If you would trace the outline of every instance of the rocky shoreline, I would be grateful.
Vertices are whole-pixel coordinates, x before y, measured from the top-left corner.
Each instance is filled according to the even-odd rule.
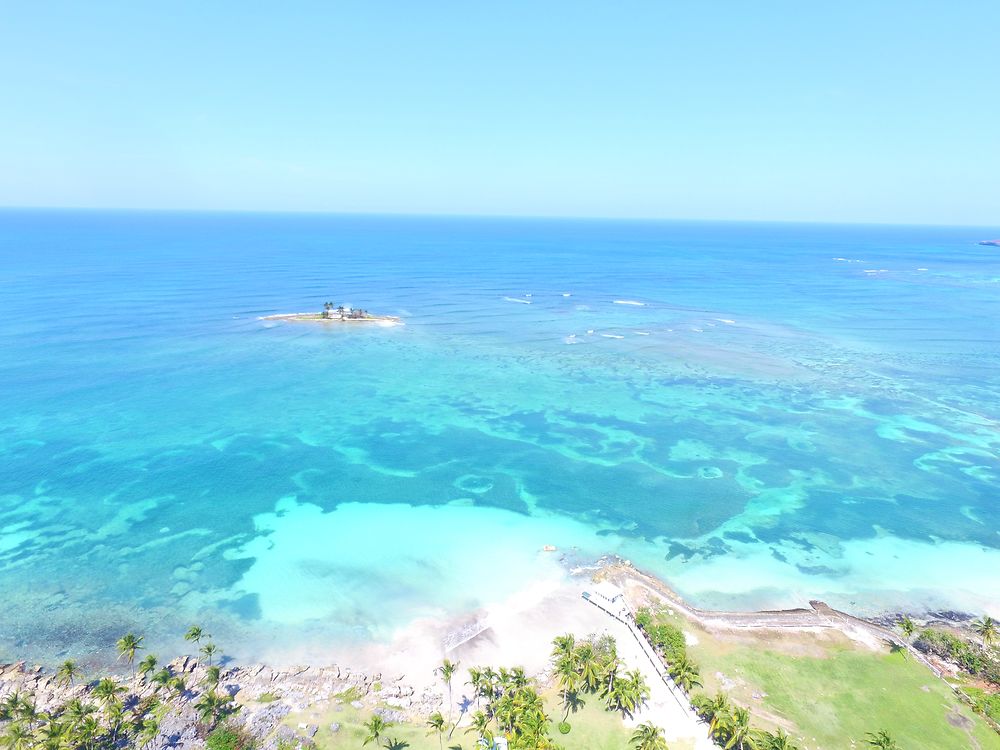
[[[306,724],[291,727],[284,721],[289,714],[328,703],[335,711],[338,704],[350,704],[357,708],[373,708],[387,721],[395,722],[424,717],[440,706],[443,696],[440,691],[426,690],[420,694],[399,679],[376,673],[369,674],[334,665],[317,668],[306,666],[287,669],[276,669],[260,664],[222,668],[216,691],[233,697],[240,709],[227,721],[243,728],[258,741],[260,750],[275,750],[283,744],[305,749],[312,746],[318,726]],[[200,720],[195,704],[204,691],[208,667],[189,657],[180,657],[168,665],[172,674],[183,679],[190,687],[181,695],[168,697],[158,692],[159,686],[139,676],[121,681],[128,691],[127,700],[138,701],[157,694],[165,707],[157,738],[147,747],[191,750],[204,747],[208,726]],[[0,699],[17,694],[32,696],[36,710],[43,712],[54,711],[73,699],[92,699],[96,681],[74,685],[61,684],[54,672],[17,662],[13,664],[0,664]]]
[[[202,721],[195,704],[210,691],[232,698],[238,709],[228,720],[254,737],[260,750],[276,750],[287,747],[310,748],[320,727],[315,724],[292,722],[287,718],[294,713],[335,716],[340,706],[371,710],[392,724],[410,720],[420,724],[443,704],[444,694],[439,685],[414,686],[399,672],[364,671],[341,665],[276,668],[261,664],[223,666],[219,671],[217,684],[210,688],[210,668],[193,657],[180,657],[166,665],[171,677],[183,680],[183,692],[171,691],[144,676],[120,675],[118,681],[126,690],[126,701],[137,703],[156,697],[162,705],[158,736],[146,746],[148,750],[163,748],[198,750],[204,747],[209,725]],[[875,644],[892,643],[907,650],[940,677],[947,671],[947,666],[922,654],[893,629],[904,613],[887,613],[875,618],[858,618],[814,600],[809,608],[752,612],[729,612],[702,610],[690,605],[664,582],[635,568],[630,562],[609,556],[578,572],[597,580],[610,580],[625,590],[634,605],[664,602],[710,630],[768,630],[777,631],[834,629],[854,640]],[[99,675],[88,675],[89,682],[65,684],[56,672],[21,662],[0,665],[0,702],[12,695],[32,696],[37,710],[51,713],[75,698],[98,704],[94,691]],[[448,655],[490,628],[477,619],[445,637],[439,647]],[[919,615],[924,624],[935,622],[961,628],[972,617],[958,612],[936,612]],[[325,728],[336,733],[340,726],[334,723]]]

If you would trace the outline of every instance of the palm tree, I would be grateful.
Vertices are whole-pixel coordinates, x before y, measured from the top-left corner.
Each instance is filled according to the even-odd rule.
[[[440,667],[437,667],[442,679],[448,687],[448,706],[449,710],[448,719],[449,723],[451,722],[452,708],[452,678],[459,664],[458,661],[454,663],[447,659],[444,659]]]
[[[705,716],[709,721],[709,736],[713,737],[720,733],[723,726],[727,723],[731,713],[731,708],[727,696],[722,693],[717,693],[715,696],[707,701],[704,706],[704,712]]]
[[[698,679],[700,673],[697,665],[685,656],[683,656],[673,663],[670,668],[670,674],[678,686],[680,686],[685,693],[689,693],[693,687],[702,685]]]
[[[475,667],[471,667],[468,669],[469,679],[466,684],[472,688],[477,707],[478,708],[480,699],[483,675],[482,670]]]
[[[173,677],[169,680],[168,685],[174,692],[178,698],[183,698],[187,691],[186,683],[183,677],[177,676],[178,677]]]
[[[184,640],[195,643],[196,645],[200,643],[201,639],[211,637],[210,635],[204,632],[203,628],[197,625],[192,625],[184,635]]]
[[[211,726],[215,726],[219,719],[228,712],[232,698],[227,695],[220,695],[213,690],[209,690],[208,692],[201,696],[201,700],[194,704],[194,707],[203,722]]]
[[[77,730],[77,736],[83,747],[89,750],[94,747],[94,743],[101,732],[101,726],[97,719],[93,716],[88,716],[81,721]]]
[[[40,747],[46,749],[62,749],[67,743],[67,727],[63,723],[53,720],[48,720],[36,731],[36,735],[40,742]]]
[[[137,671],[142,677],[144,681],[148,679],[148,676],[156,670],[157,662],[156,656],[152,654],[149,654],[141,660],[138,666]]]
[[[581,678],[591,692],[596,690],[601,681],[601,668],[592,644],[588,643],[583,643],[575,650]]]
[[[472,722],[469,728],[465,730],[468,733],[475,732],[478,737],[486,741],[488,747],[492,747],[493,743],[493,735],[489,728],[490,719],[483,711],[479,710],[472,717]]]
[[[213,656],[217,653],[218,649],[214,643],[209,642],[200,648],[200,652],[203,656],[207,657],[209,665],[211,666]]]
[[[572,634],[566,634],[561,636],[557,636],[553,641],[553,647],[552,656],[553,660],[558,660],[564,657],[571,656],[574,652],[576,647],[575,638]]]
[[[107,723],[110,731],[112,740],[111,745],[113,747],[117,745],[118,735],[126,719],[125,709],[121,702],[110,704],[106,712]]]
[[[798,746],[794,745],[789,737],[783,729],[779,728],[776,734],[764,733],[764,739],[765,743],[764,750],[798,750]]]
[[[121,686],[113,678],[103,678],[98,683],[93,690],[93,694],[97,699],[103,703],[106,709],[110,709],[110,707],[121,702],[121,695],[126,692],[125,687]]]
[[[879,750],[899,750],[898,746],[890,734],[885,730],[879,730],[877,733],[866,733],[868,745]]]
[[[981,637],[984,648],[992,645],[996,642],[999,634],[997,621],[989,615],[985,614],[983,616],[972,623],[973,630]]]
[[[515,689],[519,689],[528,685],[528,680],[524,670],[522,667],[513,667],[510,671],[510,685]]]
[[[150,716],[145,718],[142,722],[140,731],[137,737],[137,743],[140,748],[145,747],[152,743],[157,737],[159,733],[159,721],[154,717]]]
[[[638,726],[631,736],[630,740],[631,746],[635,750],[668,750],[665,738],[662,729],[650,723],[645,723]]]
[[[161,668],[152,675],[151,681],[157,685],[156,692],[158,692],[161,687],[165,688],[169,686],[173,677],[168,668]]]
[[[28,750],[34,746],[35,742],[34,736],[28,727],[22,724],[16,722],[9,725],[6,732],[0,738],[0,743],[6,748],[10,750]]]
[[[391,725],[384,720],[380,715],[374,714],[369,721],[364,723],[363,726],[367,731],[367,735],[362,744],[367,745],[372,742],[378,743],[382,734]]]
[[[430,728],[428,734],[437,733],[439,740],[439,747],[443,749],[443,737],[447,727],[444,716],[438,711],[430,715],[427,724]]]
[[[555,669],[558,687],[562,692],[565,710],[563,721],[568,718],[571,702],[570,696],[575,694],[580,679],[573,653],[571,652],[560,657]]]
[[[206,673],[204,679],[204,683],[214,689],[219,683],[221,676],[221,671],[219,666],[211,666],[206,669]]]
[[[64,715],[71,725],[75,726],[79,725],[91,714],[96,710],[93,705],[84,703],[79,699],[73,699],[64,706]]]
[[[745,708],[737,706],[723,727],[728,736],[728,740],[724,747],[728,750],[753,750],[757,747],[755,734],[750,723],[750,712]]]
[[[916,625],[912,619],[908,616],[904,616],[898,626],[906,639],[910,638],[916,630]]]
[[[67,686],[72,685],[74,679],[80,675],[80,671],[75,661],[71,659],[63,662],[57,670],[57,683],[62,686]]]
[[[136,636],[132,633],[128,633],[117,641],[116,646],[119,653],[119,658],[125,658],[132,669],[133,678],[135,675],[134,660],[138,650],[142,649],[141,644],[143,640],[142,636]]]
[[[632,670],[623,678],[618,678],[607,697],[609,708],[615,708],[630,717],[635,713],[636,709],[648,699],[649,690],[641,673],[637,670]]]

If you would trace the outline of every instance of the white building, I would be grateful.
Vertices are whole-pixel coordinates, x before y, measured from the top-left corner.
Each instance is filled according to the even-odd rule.
[[[628,614],[628,609],[625,599],[624,591],[616,585],[606,581],[600,581],[588,590],[583,592],[583,597],[595,605],[620,619],[624,620]]]

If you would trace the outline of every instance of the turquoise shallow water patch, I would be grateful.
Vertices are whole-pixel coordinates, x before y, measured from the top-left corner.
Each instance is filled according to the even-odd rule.
[[[552,562],[537,549],[553,543],[579,559],[615,551],[666,577],[699,605],[738,607],[798,605],[816,596],[860,612],[911,605],[979,610],[1000,603],[998,570],[1000,357],[998,259],[964,229],[49,212],[0,212],[0,596],[0,656],[48,658],[96,650],[133,626],[167,649],[192,619],[206,620],[238,656],[251,658],[264,644],[381,638],[413,617],[477,607]],[[403,317],[403,327],[350,329],[260,321],[260,315],[318,308],[328,299]],[[838,257],[857,257],[892,272],[872,277]]]

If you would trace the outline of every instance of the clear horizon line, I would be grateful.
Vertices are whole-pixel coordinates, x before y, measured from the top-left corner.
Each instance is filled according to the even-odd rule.
[[[624,216],[589,216],[569,214],[527,214],[505,213],[374,211],[350,211],[323,209],[198,208],[184,207],[130,207],[51,205],[0,205],[0,211],[62,211],[71,212],[216,214],[344,216],[416,218],[450,218],[570,221],[672,223],[791,224],[804,224],[849,226],[945,227],[949,228],[992,229],[1000,228],[1000,224],[956,224],[928,222],[912,223],[888,220],[884,221],[836,220],[827,219],[697,218],[634,215]]]

